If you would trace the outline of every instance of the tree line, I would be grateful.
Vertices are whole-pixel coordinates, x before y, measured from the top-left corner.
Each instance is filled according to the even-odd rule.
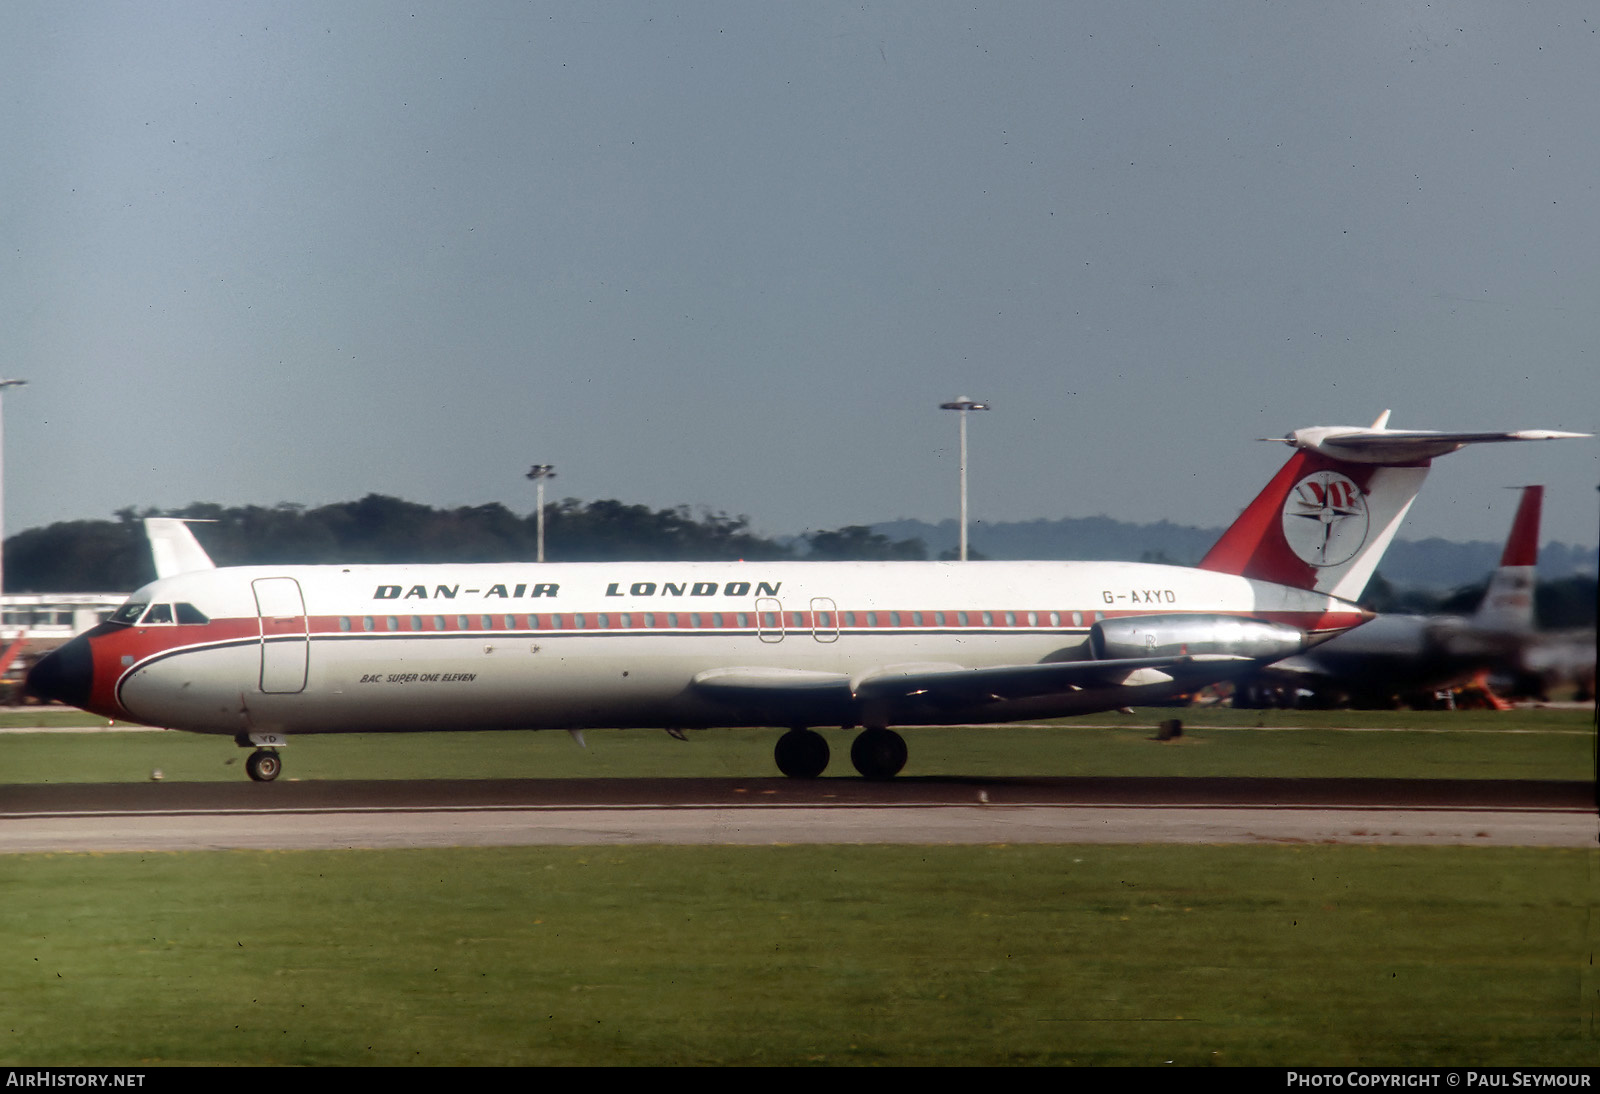
[[[537,558],[537,514],[518,515],[499,503],[441,509],[371,493],[362,499],[312,508],[287,502],[271,507],[195,503],[176,511],[117,509],[114,520],[78,520],[25,531],[5,540],[4,576],[6,592],[128,592],[155,578],[142,517],[175,516],[208,522],[194,525],[196,536],[218,565],[251,565],[524,562]],[[546,557],[549,561],[925,560],[929,553],[921,537],[897,539],[856,524],[782,539],[755,534],[747,517],[685,507],[656,509],[611,499],[586,502],[571,497],[545,505]],[[1361,601],[1372,611],[1469,614],[1483,597],[1484,581],[1441,593],[1395,587],[1376,574]],[[1597,587],[1593,577],[1576,576],[1538,584],[1535,609],[1542,628],[1559,629],[1595,626]],[[1137,561],[1172,563],[1164,552],[1145,550]]]
[[[375,493],[358,500],[311,508],[290,503],[269,507],[195,503],[176,511],[119,509],[114,520],[77,520],[24,531],[5,540],[5,592],[130,591],[154,579],[153,562],[141,519],[148,516],[174,516],[195,520],[194,534],[219,566],[250,565],[526,562],[537,557],[537,513],[520,516],[498,503],[442,510]],[[814,560],[922,560],[928,553],[919,539],[893,540],[862,525],[808,533],[790,541],[764,537],[751,530],[748,517],[682,507],[659,509],[613,500],[582,501],[570,498],[545,505],[545,558],[550,561],[708,561],[797,559]]]

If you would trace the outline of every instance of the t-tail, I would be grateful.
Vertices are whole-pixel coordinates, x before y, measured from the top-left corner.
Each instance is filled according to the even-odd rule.
[[[1482,630],[1525,635],[1534,631],[1534,596],[1543,486],[1522,487],[1522,495],[1498,568],[1492,575],[1483,599],[1473,618],[1474,625]]]
[[[1351,601],[1359,597],[1417,495],[1433,459],[1471,444],[1585,437],[1590,435],[1542,430],[1458,433],[1387,429],[1389,413],[1386,409],[1370,427],[1312,427],[1295,431],[1280,439],[1297,451],[1201,561],[1199,568],[1316,591]]]

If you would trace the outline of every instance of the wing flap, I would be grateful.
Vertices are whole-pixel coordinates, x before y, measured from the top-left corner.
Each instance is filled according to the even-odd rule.
[[[845,696],[849,695],[851,682],[847,674],[774,667],[729,667],[704,671],[694,676],[691,682],[696,689],[711,696],[739,700],[771,696],[814,696],[837,692]]]
[[[1206,655],[1061,662],[975,668],[893,667],[869,673],[853,682],[856,696],[863,699],[897,699],[924,696],[961,701],[1004,701],[1095,688],[1158,682],[1148,674],[1155,671],[1175,680],[1190,676],[1218,679],[1233,665],[1248,666],[1256,663],[1248,658],[1226,655]]]
[[[1233,668],[1257,664],[1249,658],[1227,655],[1198,655],[1040,663],[972,668],[949,664],[889,665],[852,678],[840,673],[769,667],[730,667],[699,672],[691,681],[695,689],[713,698],[736,703],[780,702],[813,699],[856,701],[892,701],[918,698],[955,703],[999,702],[1088,689],[1161,682],[1158,672],[1168,679],[1181,680],[1187,677],[1212,681],[1230,675]]]

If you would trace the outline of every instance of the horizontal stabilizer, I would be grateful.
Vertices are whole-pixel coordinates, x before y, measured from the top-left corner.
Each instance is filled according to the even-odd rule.
[[[1266,438],[1354,463],[1400,465],[1417,463],[1454,452],[1470,444],[1586,438],[1592,434],[1545,430],[1470,432],[1447,432],[1416,430],[1392,430],[1378,426],[1367,428],[1318,426],[1296,430],[1282,438]],[[1387,410],[1378,421],[1387,422]]]

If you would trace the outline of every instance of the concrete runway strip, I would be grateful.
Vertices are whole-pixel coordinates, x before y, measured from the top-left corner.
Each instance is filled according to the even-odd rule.
[[[1591,784],[1406,780],[1142,779],[853,780],[573,779],[398,782],[119,784],[0,787],[0,853],[616,844],[772,845],[780,844],[1207,843],[1337,843],[1595,847],[1600,834]]]

